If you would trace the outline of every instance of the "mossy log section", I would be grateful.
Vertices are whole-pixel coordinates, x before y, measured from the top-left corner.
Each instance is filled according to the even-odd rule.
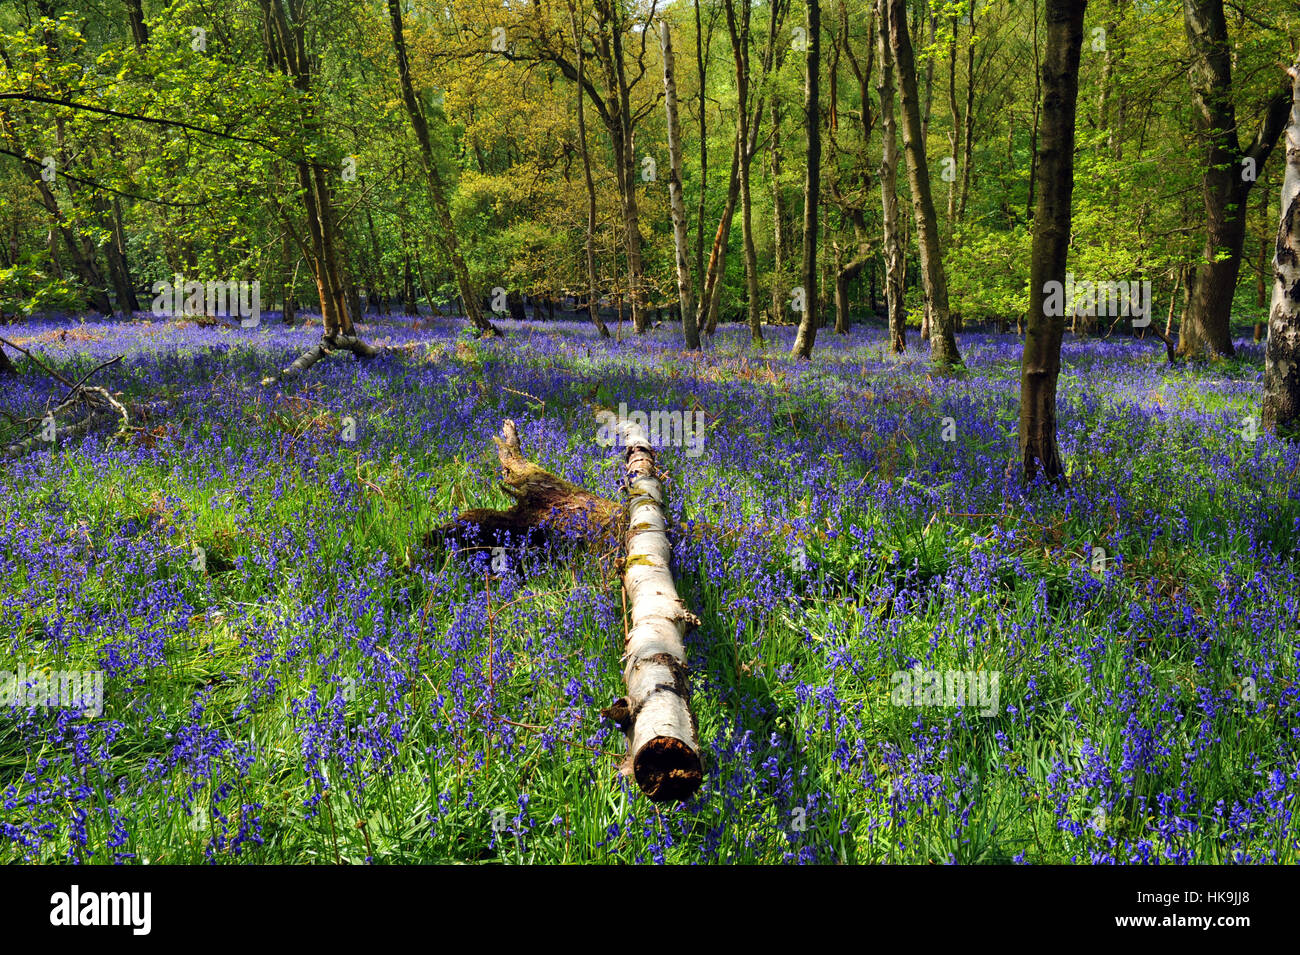
[[[663,506],[663,489],[656,473],[654,451],[640,426],[622,426],[620,435],[626,451],[626,508],[547,471],[524,458],[514,422],[507,420],[495,441],[503,475],[502,488],[516,500],[508,510],[470,509],[431,535],[431,542],[484,547],[543,543],[558,533],[591,543],[617,536],[623,537],[622,580],[631,619],[622,658],[626,696],[601,712],[626,734],[629,746],[621,770],[634,778],[643,792],[656,802],[686,799],[699,788],[703,775],[695,718],[691,709],[684,637],[687,627],[700,623],[679,600],[668,564],[671,552]]]

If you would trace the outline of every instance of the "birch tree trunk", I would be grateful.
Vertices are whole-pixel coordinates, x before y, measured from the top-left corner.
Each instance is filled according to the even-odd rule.
[[[904,0],[887,0],[892,59],[902,101],[904,143],[907,159],[908,175],[912,193],[926,302],[930,323],[931,354],[934,362],[942,367],[961,365],[961,360],[956,344],[949,307],[946,280],[939,241],[937,220],[931,191],[925,141],[922,132],[913,51],[908,33]]]
[[[472,548],[582,540],[606,553],[613,536],[623,536],[622,581],[631,618],[621,657],[626,694],[600,713],[617,723],[629,742],[621,771],[634,777],[641,790],[653,801],[685,800],[699,788],[703,774],[696,720],[691,707],[684,634],[700,623],[678,597],[670,569],[671,548],[666,535],[667,523],[663,508],[664,491],[657,475],[654,452],[641,426],[621,421],[607,435],[626,447],[626,501],[624,505],[597,496],[524,458],[514,421],[505,420],[500,437],[494,437],[501,468],[501,487],[515,502],[509,510],[471,509],[427,535],[426,546]]]
[[[674,231],[677,282],[684,336],[688,349],[700,349],[698,324],[694,310],[693,293],[688,257],[690,250],[681,178],[682,153],[674,59],[669,23],[665,20],[660,23],[665,89],[665,106],[668,130],[670,204]]]
[[[1286,167],[1280,197],[1280,218],[1274,261],[1274,280],[1265,358],[1263,426],[1279,436],[1291,439],[1300,438],[1300,63],[1289,70],[1293,81],[1293,99],[1289,123],[1286,129]]]

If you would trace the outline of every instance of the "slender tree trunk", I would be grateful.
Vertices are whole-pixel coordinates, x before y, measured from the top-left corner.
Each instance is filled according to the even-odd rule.
[[[670,164],[669,179],[670,202],[674,233],[677,284],[685,342],[688,349],[700,349],[700,338],[694,308],[693,289],[688,258],[690,249],[681,177],[682,153],[674,59],[670,29],[667,19],[660,23],[664,75],[665,103]]]
[[[820,92],[820,0],[807,0],[807,37],[805,95],[806,176],[804,190],[803,237],[801,276],[804,287],[804,308],[791,354],[796,358],[810,359],[815,340],[819,316],[817,258],[818,206],[820,193],[821,149],[819,98]]]
[[[959,187],[956,165],[960,154],[962,123],[956,95],[956,67],[958,51],[957,39],[958,21],[955,16],[950,19],[951,33],[949,46],[948,101],[950,116],[950,128],[948,136],[950,150],[949,157],[953,167],[953,179],[948,184],[947,209],[947,220],[948,236],[952,233],[956,218],[957,194]]]
[[[879,96],[883,146],[879,176],[882,200],[885,271],[885,285],[891,353],[900,354],[905,351],[904,266],[904,248],[899,221],[897,187],[898,152],[897,145],[897,126],[894,107],[895,91],[894,71],[888,29],[887,0],[877,0],[878,29],[877,33],[878,53],[881,63],[881,73],[877,87]]]
[[[605,76],[609,97],[606,107],[606,119],[613,149],[622,210],[628,279],[628,296],[631,304],[633,327],[637,334],[644,334],[650,326],[646,309],[643,255],[639,221],[639,203],[637,195],[637,164],[630,92],[624,60],[623,31],[619,4],[613,0],[596,0],[595,5],[599,26],[596,48]]]
[[[942,367],[961,365],[961,359],[957,348],[949,307],[945,273],[939,241],[937,220],[931,192],[925,143],[922,137],[913,53],[907,30],[904,0],[888,0],[891,49],[894,67],[902,102],[904,143],[907,159],[908,174],[913,198],[927,309],[932,326],[930,339],[933,362]]]
[[[751,139],[751,123],[757,124],[761,115],[750,111],[749,31],[751,4],[745,2],[738,25],[734,0],[724,0],[726,14],[732,48],[737,87],[740,140],[747,145],[741,150],[739,167],[742,222],[742,244],[746,286],[747,314],[752,340],[756,342],[763,340],[758,295],[758,267],[753,235],[750,178],[752,156],[749,146]]]
[[[973,150],[973,139],[975,130],[974,119],[975,69],[976,4],[972,1],[970,11],[970,34],[968,38],[967,49],[965,107],[963,115],[964,126],[962,139],[963,145],[961,181],[961,187],[957,211],[957,223],[963,222],[969,193],[971,165]]]
[[[779,99],[774,96],[771,102],[771,114],[772,132],[769,151],[770,161],[771,187],[773,203],[773,266],[771,296],[771,321],[778,322],[784,320],[786,291],[784,282],[785,216],[783,193],[780,181],[782,165],[780,146],[780,114]]]
[[[1269,195],[1267,183],[1260,183],[1260,209],[1262,224],[1259,247],[1257,268],[1256,307],[1262,311],[1270,306],[1267,298],[1268,246],[1268,223]],[[1262,340],[1266,331],[1266,321],[1255,321],[1253,339],[1256,343]]]
[[[472,286],[468,270],[460,251],[445,189],[433,154],[427,121],[413,88],[406,51],[402,21],[401,0],[389,0],[388,4],[402,96],[408,116],[418,142],[421,161],[428,183],[431,202],[435,216],[436,238],[452,267],[467,315],[473,325],[486,337],[500,334],[493,324],[483,315],[479,299]]]
[[[139,51],[147,44],[149,36],[142,10],[141,0],[125,0],[129,23],[135,48]]]
[[[141,309],[135,294],[126,256],[126,240],[122,224],[120,202],[116,196],[110,201],[102,194],[94,194],[92,204],[101,222],[107,225],[108,239],[103,247],[104,255],[119,311],[126,317]]]
[[[331,193],[325,180],[324,168],[304,155],[293,162],[302,194],[311,245],[302,244],[314,277],[322,310],[323,337],[327,345],[347,348],[359,357],[372,357],[378,350],[356,339],[347,303],[345,284],[341,268]],[[311,69],[305,41],[306,20],[300,0],[288,0],[289,8],[286,12],[285,0],[260,0],[271,63],[289,78],[304,100],[301,122],[308,139],[318,133],[320,125],[315,106],[307,97],[311,90]],[[291,378],[308,369],[316,359],[305,355],[281,373]]]
[[[1283,438],[1300,439],[1300,63],[1290,69],[1293,85],[1293,97],[1289,123],[1286,129],[1286,167],[1280,194],[1280,221],[1275,248],[1273,289],[1266,351],[1262,419],[1263,427]]]
[[[1019,419],[1019,469],[1024,481],[1032,480],[1039,471],[1052,480],[1064,475],[1056,438],[1056,398],[1065,315],[1047,315],[1048,282],[1065,283],[1071,226],[1074,147],[1079,65],[1087,0],[1045,0],[1047,42],[1042,71],[1044,90],[1038,176],[1038,203],[1035,215],[1031,261],[1030,304],[1022,362]]]
[[[704,251],[708,166],[708,154],[706,112],[707,106],[707,52],[708,40],[703,31],[701,17],[701,0],[693,0],[696,35],[696,57],[698,92],[700,180],[697,208],[695,262],[695,274],[700,284],[698,288],[699,297],[703,301],[705,284]]]
[[[1036,207],[1035,191],[1037,182],[1038,142],[1040,128],[1042,95],[1041,88],[1042,82],[1039,31],[1039,0],[1032,0],[1032,43],[1034,63],[1034,77],[1035,81],[1030,146],[1031,163],[1029,173],[1029,182],[1026,218],[1032,222]]]
[[[922,139],[928,143],[928,134],[932,113],[933,93],[934,57],[927,57],[924,82],[924,100],[921,123]],[[920,35],[920,26],[928,22],[929,29],[928,42],[931,47],[935,45],[937,34],[937,18],[929,8],[929,2],[914,3],[913,33]]]
[[[698,326],[711,336],[716,330],[721,281],[725,271],[726,246],[730,233],[734,211],[739,192],[739,171],[740,153],[745,148],[738,131],[734,147],[726,203],[713,242],[704,283],[704,294],[699,304]]]
[[[844,335],[848,334],[851,317],[850,313],[851,307],[849,288],[851,283],[859,277],[869,261],[866,257],[858,258],[844,263],[842,250],[836,245],[835,250],[835,332]]]
[[[577,83],[577,120],[587,199],[587,215],[585,235],[585,260],[588,284],[587,305],[590,318],[602,338],[609,338],[611,334],[599,314],[599,302],[598,281],[594,248],[597,225],[597,197],[592,170],[585,118],[585,50],[574,4],[569,0],[569,12],[574,35],[578,78]]]

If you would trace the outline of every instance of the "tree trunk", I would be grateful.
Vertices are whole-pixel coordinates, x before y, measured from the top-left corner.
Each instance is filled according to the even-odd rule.
[[[433,154],[427,121],[413,88],[407,57],[402,21],[401,0],[389,0],[388,4],[402,96],[407,113],[418,142],[421,161],[428,183],[431,202],[435,216],[436,238],[452,267],[468,318],[483,336],[494,336],[500,333],[483,314],[479,300],[473,289],[467,267],[459,249],[445,189]]]
[[[819,105],[820,83],[820,0],[807,0],[807,38],[804,116],[806,143],[806,175],[804,189],[803,239],[801,277],[804,288],[804,308],[791,353],[792,357],[810,360],[815,340],[819,315],[818,300],[817,243],[821,148]]]
[[[837,334],[847,335],[850,323],[850,306],[849,289],[850,283],[857,279],[869,261],[865,256],[846,263],[842,261],[842,251],[837,247],[836,252],[835,281],[835,330]]]
[[[1039,470],[1053,481],[1064,474],[1056,439],[1056,397],[1065,315],[1047,315],[1048,282],[1065,282],[1071,225],[1074,151],[1079,62],[1083,38],[1083,19],[1088,0],[1045,0],[1047,43],[1043,61],[1043,84],[1042,125],[1037,168],[1038,184],[1031,259],[1030,304],[1022,362],[1019,419],[1019,470],[1025,482],[1033,479]]]
[[[711,34],[711,29],[708,37],[704,34],[701,17],[700,0],[693,0],[696,35],[696,53],[699,129],[700,181],[697,210],[695,258],[695,274],[700,283],[698,289],[699,299],[704,300],[705,269],[704,264],[704,246],[708,169],[708,148],[706,131],[707,109],[707,48]],[[697,316],[697,330],[699,324]]]
[[[771,321],[775,323],[783,322],[785,315],[785,298],[786,290],[783,283],[785,239],[783,191],[781,187],[780,116],[779,98],[774,96],[771,102],[771,115],[772,131],[770,145],[770,169],[773,206],[773,264],[771,298]]]
[[[1262,224],[1259,247],[1256,292],[1256,307],[1261,310],[1265,309],[1269,304],[1266,297],[1268,262],[1268,244],[1267,240],[1269,200],[1267,182],[1260,184],[1260,209]],[[1255,321],[1253,339],[1256,343],[1262,340],[1266,331],[1266,321]]]
[[[1264,428],[1286,439],[1300,439],[1300,63],[1292,67],[1293,95],[1289,124],[1286,129],[1287,148],[1285,173],[1280,195],[1280,221],[1275,250],[1273,290],[1266,349],[1262,422]]]
[[[752,341],[762,341],[762,331],[758,297],[758,268],[753,236],[750,179],[752,157],[749,147],[751,140],[751,123],[758,124],[761,114],[750,112],[749,34],[751,5],[747,2],[743,5],[739,24],[737,20],[734,0],[725,0],[724,5],[733,55],[734,73],[737,85],[737,108],[739,119],[739,138],[745,146],[740,153],[739,171],[742,220],[742,249],[746,289],[747,315]]]
[[[630,92],[624,60],[623,35],[624,26],[620,16],[621,6],[613,0],[594,0],[599,27],[595,49],[602,65],[609,97],[603,114],[611,139],[616,169],[616,179],[622,207],[628,278],[628,294],[631,305],[633,326],[636,333],[642,334],[650,327],[645,309],[645,285],[637,190],[637,161],[635,155],[635,141]]]
[[[688,259],[689,243],[681,177],[682,155],[674,59],[668,20],[660,23],[664,74],[665,100],[670,164],[669,179],[670,204],[674,231],[677,282],[684,337],[688,349],[700,349],[700,339],[693,299],[693,289]]]
[[[602,338],[609,338],[611,334],[599,314],[598,281],[594,248],[597,225],[597,196],[591,166],[590,151],[585,120],[585,50],[573,1],[569,0],[570,17],[575,39],[577,71],[577,120],[587,199],[587,213],[584,250],[588,284],[587,305],[590,318]]]
[[[1033,105],[1033,114],[1031,126],[1029,184],[1026,211],[1026,218],[1032,222],[1036,206],[1035,192],[1037,180],[1038,143],[1041,118],[1041,86],[1042,82],[1039,34],[1039,0],[1032,0],[1032,44],[1034,59],[1034,79],[1035,83]]]
[[[967,45],[965,107],[963,117],[964,126],[962,139],[963,145],[961,183],[957,212],[957,223],[963,222],[969,193],[971,165],[973,150],[974,118],[975,70],[976,6],[973,1],[969,9],[970,22],[970,32]]]
[[[149,37],[143,14],[141,0],[125,0],[127,9],[129,23],[135,48],[140,52],[147,43]]]
[[[740,154],[744,147],[738,131],[733,154],[726,203],[713,241],[704,283],[704,293],[698,307],[698,326],[711,336],[716,330],[721,281],[725,270],[725,255],[737,198],[739,193],[739,168]]]
[[[1206,213],[1206,242],[1195,282],[1189,284],[1192,294],[1180,330],[1179,354],[1185,357],[1232,356],[1231,309],[1239,272],[1247,218],[1247,198],[1254,179],[1244,175],[1243,160],[1262,168],[1285,124],[1290,107],[1290,86],[1280,92],[1266,105],[1265,114],[1252,145],[1242,152],[1232,92],[1232,47],[1221,0],[1183,0],[1184,22],[1192,54],[1189,76],[1196,113],[1197,134],[1205,147],[1202,188]]]
[[[956,68],[958,49],[957,41],[958,27],[957,16],[950,18],[951,34],[949,45],[949,63],[947,92],[950,117],[950,127],[948,137],[950,150],[949,156],[952,163],[956,165],[960,152],[960,137],[962,129],[962,123],[956,95]],[[958,176],[954,165],[952,181],[948,183],[947,209],[947,221],[948,235],[951,236],[955,224],[958,186]]]
[[[899,355],[905,351],[905,320],[903,279],[904,250],[898,216],[897,177],[898,158],[897,141],[897,126],[894,107],[895,84],[885,5],[889,0],[877,0],[878,35],[877,40],[881,71],[877,87],[879,96],[883,146],[879,173],[882,202],[883,219],[886,299],[891,352]]]
[[[939,242],[937,220],[931,193],[925,142],[922,136],[913,52],[907,29],[904,0],[887,0],[892,58],[902,101],[904,144],[907,157],[908,176],[913,198],[930,332],[931,351],[934,362],[941,367],[961,365],[949,309],[946,279]]]

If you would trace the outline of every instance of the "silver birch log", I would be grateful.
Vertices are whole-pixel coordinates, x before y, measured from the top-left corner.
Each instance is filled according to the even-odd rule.
[[[695,717],[692,710],[684,638],[687,628],[700,624],[678,596],[670,569],[671,548],[666,534],[667,523],[663,508],[663,488],[657,476],[654,452],[640,424],[621,422],[619,428],[626,451],[627,519],[622,579],[632,620],[623,652],[623,675],[627,696],[612,707],[629,743],[623,771],[633,776],[644,793],[654,801],[686,800],[702,782],[703,771]]]

